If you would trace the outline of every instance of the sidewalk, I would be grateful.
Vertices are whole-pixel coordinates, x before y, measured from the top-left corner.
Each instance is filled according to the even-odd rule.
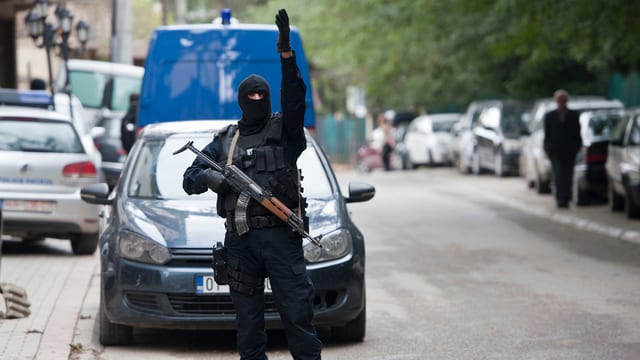
[[[72,255],[68,241],[46,240],[44,244],[27,245],[4,239],[3,244],[3,251],[1,260],[0,281],[10,283],[25,289],[29,300],[31,313],[28,317],[19,319],[0,319],[0,358],[9,360],[18,359],[40,359],[45,360],[68,359],[74,336],[73,332],[80,314],[80,310],[86,295],[90,280],[98,268],[98,256],[97,252],[92,256],[76,256]],[[4,298],[0,305],[4,310]]]

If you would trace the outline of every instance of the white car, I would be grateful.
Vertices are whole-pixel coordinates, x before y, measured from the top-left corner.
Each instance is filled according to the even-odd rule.
[[[452,135],[451,131],[455,123],[459,120],[460,114],[454,113],[443,113],[439,114],[432,114],[419,116],[413,120],[407,129],[404,139],[404,143],[406,147],[409,162],[413,168],[422,165],[433,165],[450,164],[452,161],[451,155],[452,139]]]
[[[85,149],[75,127],[68,116],[49,110],[16,106],[0,106],[0,198],[3,202],[2,206],[3,226],[4,234],[21,238],[25,241],[33,241],[51,237],[70,240],[72,249],[75,254],[90,254],[95,251],[98,241],[98,208],[85,203],[80,199],[80,188],[98,181],[98,171]]]
[[[551,192],[551,164],[544,150],[544,118],[547,113],[556,109],[557,105],[554,99],[547,98],[536,101],[531,111],[530,130],[530,135],[523,137],[523,142],[520,160],[520,169],[521,173],[530,188],[536,188],[538,193],[547,193]],[[624,107],[623,103],[618,100],[608,100],[602,97],[596,96],[570,96],[567,104],[568,108],[580,112],[588,110],[609,109],[620,109]]]

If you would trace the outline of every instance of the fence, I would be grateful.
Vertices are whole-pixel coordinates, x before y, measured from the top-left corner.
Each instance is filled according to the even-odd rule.
[[[624,75],[621,72],[617,71],[613,74],[609,82],[609,97],[611,98],[618,99],[624,103],[626,107],[640,106],[640,75],[637,69],[633,69]]]
[[[366,124],[364,118],[354,118],[346,117],[340,114],[331,114],[326,116],[317,118],[316,131],[316,138],[329,158],[332,163],[337,163],[355,165],[357,158],[357,151],[359,147],[366,143]]]

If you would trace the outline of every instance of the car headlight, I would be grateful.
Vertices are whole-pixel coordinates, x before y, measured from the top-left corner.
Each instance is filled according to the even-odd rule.
[[[345,256],[350,251],[352,242],[351,236],[350,232],[345,229],[339,229],[323,236],[320,242],[322,245],[322,249],[309,242],[304,247],[304,255],[306,260],[310,263],[315,263],[339,258]]]
[[[154,241],[145,238],[130,232],[120,232],[119,243],[119,247],[120,255],[125,258],[136,261],[153,264],[165,264],[172,258],[168,248]]]

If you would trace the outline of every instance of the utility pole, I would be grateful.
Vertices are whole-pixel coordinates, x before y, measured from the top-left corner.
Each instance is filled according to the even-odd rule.
[[[112,34],[111,61],[119,63],[129,64],[133,64],[131,32],[131,2],[127,0],[112,0]]]

